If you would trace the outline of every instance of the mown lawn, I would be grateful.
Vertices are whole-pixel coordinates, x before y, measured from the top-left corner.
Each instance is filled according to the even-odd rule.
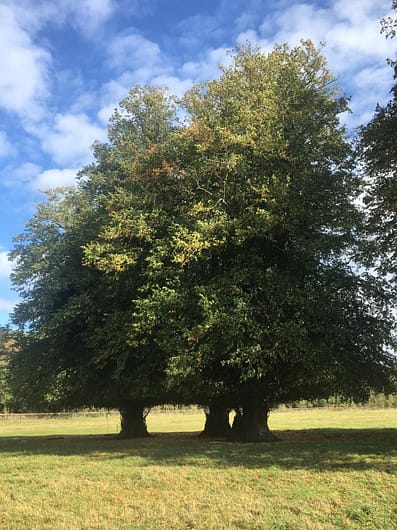
[[[118,440],[113,435],[118,429],[118,416],[95,418],[82,417],[60,420],[6,421],[0,422],[0,529],[235,529],[319,529],[346,528],[391,530],[397,528],[397,410],[381,410],[371,411],[346,409],[342,411],[323,410],[278,412],[272,414],[271,425],[281,441],[270,444],[241,444],[222,441],[203,441],[195,436],[203,424],[203,414],[148,415],[149,430],[157,435],[145,440]]]

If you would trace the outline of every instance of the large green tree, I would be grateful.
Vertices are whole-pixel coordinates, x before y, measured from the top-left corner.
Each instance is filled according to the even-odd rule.
[[[361,189],[352,167],[350,145],[339,122],[339,114],[347,109],[346,99],[340,94],[321,54],[309,41],[293,49],[281,45],[268,55],[249,47],[240,48],[219,79],[193,88],[185,97],[184,103],[189,116],[188,125],[179,133],[179,175],[186,190],[186,213],[174,225],[170,251],[174,265],[164,282],[153,283],[145,298],[138,302],[135,317],[141,330],[172,351],[168,369],[170,386],[180,394],[207,403],[216,417],[215,426],[209,421],[209,433],[218,433],[216,423],[227,433],[227,410],[234,407],[238,414],[233,430],[236,437],[246,440],[272,439],[266,424],[269,409],[290,399],[326,396],[335,393],[362,398],[372,388],[383,389],[390,385],[393,360],[385,348],[389,340],[391,323],[387,310],[387,293],[376,279],[360,274],[354,258],[361,244],[357,236],[362,217],[354,202]]]
[[[27,225],[24,233],[16,238],[13,256],[18,262],[12,279],[22,299],[14,314],[14,323],[25,329],[20,349],[12,364],[16,391],[27,406],[59,408],[89,406],[118,407],[122,413],[122,436],[147,435],[143,409],[166,399],[162,382],[165,363],[162,352],[152,344],[140,342],[138,347],[130,336],[131,318],[135,299],[146,280],[145,261],[150,248],[158,238],[164,224],[161,215],[162,208],[146,190],[151,178],[155,176],[154,190],[163,179],[162,160],[157,152],[172,130],[175,111],[172,103],[163,91],[148,87],[136,87],[122,103],[109,124],[109,143],[94,145],[95,162],[81,171],[79,185],[75,188],[51,192],[47,201],[39,206],[37,213]],[[112,240],[116,237],[111,228],[113,223],[117,225],[118,246],[109,253],[101,230]],[[162,189],[162,201],[167,196]],[[100,257],[106,252],[106,261]]]
[[[379,280],[360,271],[358,257],[363,255],[359,238],[362,216],[356,205],[362,183],[353,170],[350,146],[338,118],[348,104],[338,89],[322,55],[309,41],[297,47],[277,46],[269,55],[247,46],[236,51],[219,79],[193,87],[178,104],[162,90],[139,86],[133,89],[110,121],[108,142],[94,146],[95,162],[82,171],[78,188],[52,194],[16,241],[14,254],[17,264],[13,279],[23,299],[15,311],[15,322],[26,329],[14,370],[25,377],[26,396],[33,389],[43,402],[61,406],[101,405],[121,408],[124,435],[146,434],[143,407],[170,401],[208,405],[206,434],[229,434],[228,410],[237,410],[232,433],[237,439],[257,441],[272,439],[266,420],[272,407],[290,400],[328,396],[333,393],[363,398],[371,389],[387,390],[391,384],[390,326],[387,292]]]

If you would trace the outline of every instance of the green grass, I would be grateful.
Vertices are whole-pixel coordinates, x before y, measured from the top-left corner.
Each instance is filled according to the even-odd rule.
[[[397,528],[397,410],[386,409],[373,411],[344,409],[340,411],[321,410],[276,412],[272,414],[270,424],[282,441],[270,444],[243,444],[198,439],[195,434],[203,427],[203,413],[148,415],[149,430],[159,434],[144,440],[118,440],[113,435],[119,428],[118,416],[94,418],[86,417],[63,419],[1,421],[0,426],[0,529],[42,530],[51,529],[317,529],[345,528],[391,530]]]

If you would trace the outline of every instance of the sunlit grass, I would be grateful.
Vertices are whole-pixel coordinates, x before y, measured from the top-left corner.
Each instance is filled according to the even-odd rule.
[[[341,429],[346,428],[382,428],[386,425],[393,428],[397,428],[397,409],[378,409],[374,410],[358,408],[340,409],[291,409],[271,412],[269,424],[273,430],[295,430],[329,428]],[[108,414],[94,415],[77,415],[69,418],[29,419],[25,417],[0,421],[0,436],[47,436],[65,434],[70,435],[83,434],[116,434],[120,429],[120,419],[116,411]],[[153,433],[180,432],[195,432],[203,430],[205,417],[202,410],[184,412],[180,411],[163,413],[151,412],[147,418],[148,430]]]
[[[175,433],[139,440],[119,440],[112,435],[119,430],[119,416],[42,420],[4,421],[0,423],[0,530],[83,529],[320,529],[346,528],[391,530],[397,527],[397,482],[395,473],[397,461],[397,410],[366,411],[346,409],[341,411],[293,411],[272,413],[271,425],[282,441],[271,444],[242,444],[219,441],[203,441],[194,435],[203,427],[203,413],[148,415],[148,427],[152,433]]]

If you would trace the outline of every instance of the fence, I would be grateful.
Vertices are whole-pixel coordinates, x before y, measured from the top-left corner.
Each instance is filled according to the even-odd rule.
[[[77,417],[108,417],[113,415],[118,416],[120,412],[117,410],[85,411],[81,411],[50,413],[6,413],[0,414],[0,421],[15,420],[53,419],[67,419]],[[174,407],[170,408],[158,407],[154,407],[150,410],[150,414],[193,414],[203,410],[200,408],[184,408]]]
[[[119,410],[107,410],[103,411],[79,411],[51,413],[12,413],[0,414],[0,422],[10,420],[18,420],[55,419],[68,419],[76,417],[100,417],[119,416]],[[305,407],[291,407],[281,406],[274,411],[279,413],[288,412],[292,412],[297,413],[302,412],[327,410],[342,411],[347,409],[352,410],[382,410],[395,407],[369,406],[356,406],[352,405],[348,407],[335,405],[330,405],[325,407],[317,407],[313,406]],[[173,407],[169,408],[161,407],[153,407],[150,411],[151,415],[174,414],[185,414],[183,415],[195,414],[198,412],[203,412],[203,409],[199,407],[189,408],[185,408]]]

